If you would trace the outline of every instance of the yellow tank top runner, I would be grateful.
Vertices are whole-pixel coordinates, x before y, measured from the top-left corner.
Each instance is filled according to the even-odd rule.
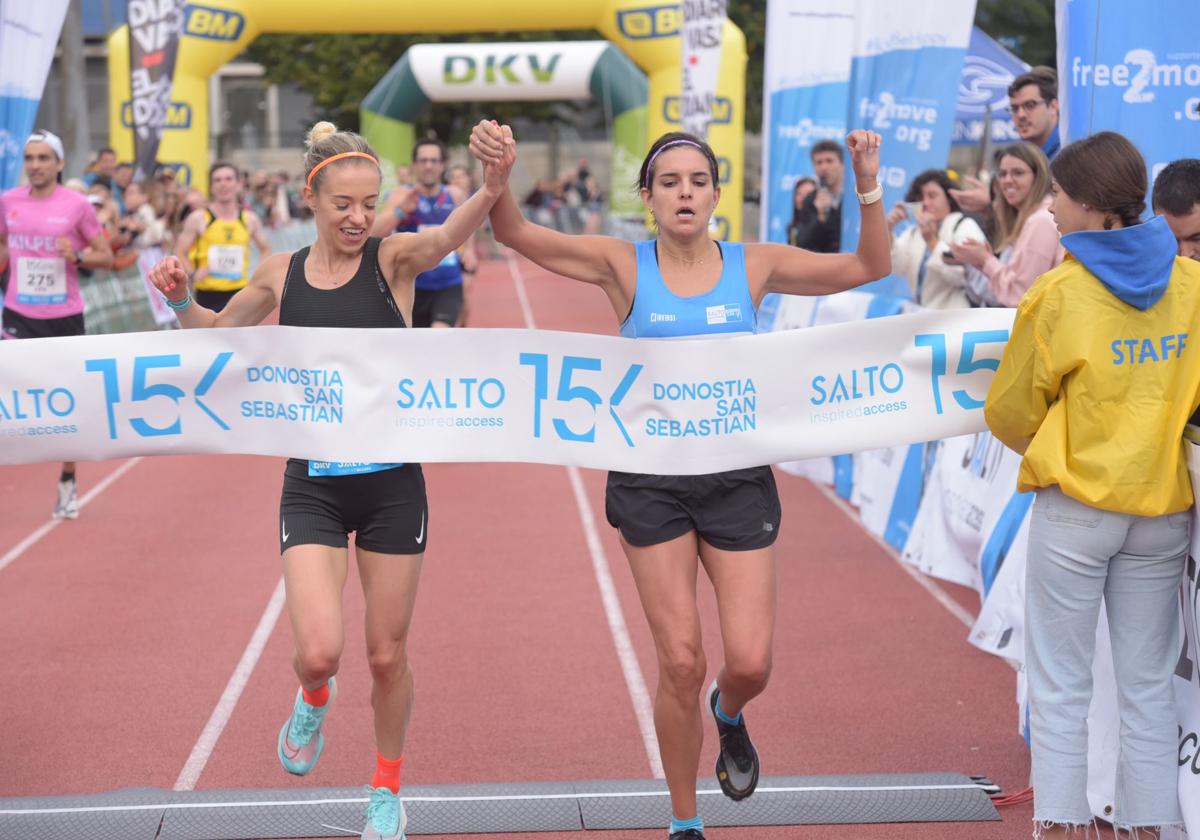
[[[240,211],[236,219],[228,220],[216,218],[210,210],[206,209],[207,226],[193,248],[190,256],[193,264],[197,269],[208,267],[207,276],[195,282],[195,289],[202,291],[234,291],[244,287],[248,280],[250,235],[244,211]]]

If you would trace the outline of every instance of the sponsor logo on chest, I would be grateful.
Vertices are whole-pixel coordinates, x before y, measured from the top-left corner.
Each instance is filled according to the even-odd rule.
[[[706,307],[706,319],[708,324],[713,325],[735,323],[739,323],[743,321],[740,305],[736,304],[722,304]]]

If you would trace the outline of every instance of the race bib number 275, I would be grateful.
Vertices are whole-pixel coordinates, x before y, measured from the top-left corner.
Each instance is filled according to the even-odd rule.
[[[19,304],[32,305],[46,305],[61,304],[67,302],[67,282],[65,261],[61,258],[42,258],[20,257],[16,262],[17,300]]]

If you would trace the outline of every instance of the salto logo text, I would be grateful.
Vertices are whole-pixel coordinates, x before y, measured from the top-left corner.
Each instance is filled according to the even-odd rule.
[[[482,58],[469,55],[447,55],[443,63],[443,82],[447,84],[465,84],[478,81],[488,84],[494,84],[501,81],[511,84],[530,83],[546,84],[552,82],[558,64],[562,57],[562,53],[553,53],[548,56],[531,53],[489,54]]]

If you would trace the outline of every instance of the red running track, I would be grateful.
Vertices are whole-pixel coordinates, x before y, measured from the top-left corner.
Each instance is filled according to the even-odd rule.
[[[14,550],[47,523],[58,466],[4,467],[0,474],[0,637],[10,676],[0,737],[0,797],[94,793],[130,787],[174,787],[263,615],[280,578],[276,530],[282,460],[251,457],[177,457],[79,465],[81,495],[116,477],[84,507],[80,520],[56,525],[14,556]],[[432,464],[425,467],[432,509],[429,542],[411,644],[417,694],[404,771],[405,784],[479,783],[650,777],[651,768],[613,641],[568,472],[562,467],[521,464]],[[780,603],[773,682],[747,713],[767,776],[945,771],[987,775],[1011,792],[1027,784],[1028,753],[1016,730],[1013,669],[966,644],[966,628],[816,487],[803,480],[778,474],[785,516],[777,545]],[[302,780],[283,773],[275,757],[275,736],[296,692],[286,614],[269,628],[262,654],[195,784],[200,789],[364,785],[374,759],[360,590],[353,571],[345,593],[347,640],[337,705],[327,724],[328,747],[316,771]],[[807,838],[1029,838],[1031,806],[1002,808],[1003,823],[712,829],[712,840]],[[614,318],[600,290],[564,280],[520,261],[532,316],[539,328],[615,333]],[[603,473],[581,470],[582,483],[638,662],[652,693],[655,677],[653,647],[615,534],[603,519]],[[472,327],[525,326],[513,272],[504,261],[485,262],[471,295]],[[720,664],[715,608],[710,586],[700,585],[710,669]],[[945,587],[970,612],[978,605],[973,592]],[[621,838],[663,840],[664,830],[619,832]],[[700,771],[710,773],[716,751],[709,731]],[[572,834],[492,835],[543,840],[579,840]]]

